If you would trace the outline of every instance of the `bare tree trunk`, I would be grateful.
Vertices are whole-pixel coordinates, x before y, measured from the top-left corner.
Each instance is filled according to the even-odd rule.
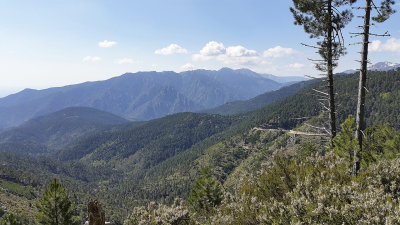
[[[370,18],[371,4],[372,0],[366,0],[364,20],[363,33],[363,44],[361,54],[361,67],[359,81],[358,98],[356,118],[356,131],[355,135],[358,142],[359,148],[358,152],[355,148],[354,152],[353,175],[357,175],[360,168],[361,156],[360,152],[362,151],[362,140],[363,136],[362,132],[364,129],[365,105],[366,83],[367,71],[368,53],[370,22]]]
[[[328,50],[327,57],[327,75],[328,85],[329,91],[328,89],[329,99],[329,111],[330,123],[331,141],[332,146],[333,144],[333,139],[336,135],[336,115],[334,95],[333,68],[333,52],[332,54],[333,48],[332,44],[333,40],[332,33],[333,33],[332,20],[332,1],[328,1],[328,8],[329,20],[328,24],[329,24],[327,40],[327,46]]]
[[[88,213],[89,225],[105,225],[105,213],[103,212],[101,204],[96,200],[97,201],[90,201],[88,204]]]

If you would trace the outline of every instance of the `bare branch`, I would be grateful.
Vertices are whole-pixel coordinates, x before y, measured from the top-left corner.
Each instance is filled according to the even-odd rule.
[[[354,43],[350,43],[349,46],[354,45],[364,44],[362,43],[364,42],[356,42]]]
[[[364,138],[366,137],[365,133],[361,130],[359,131],[363,134]]]
[[[380,10],[377,9],[379,8],[375,5],[374,1],[371,1],[372,5],[373,3],[373,8],[376,10],[380,17],[381,16],[383,15],[381,13]]]
[[[323,94],[327,96],[329,96],[329,94],[315,89],[311,89],[314,90],[316,92]]]
[[[318,49],[322,49],[320,47],[309,45],[304,43],[300,43],[303,45],[307,47]]]
[[[369,33],[369,35],[374,36],[382,37],[386,37],[391,36],[388,32],[387,30],[384,34],[379,34]]]
[[[325,60],[317,60],[309,58],[306,58],[310,61],[315,62],[325,62]]]
[[[327,110],[327,112],[328,112],[332,111],[326,106],[322,103],[320,101],[320,103],[325,110]]]
[[[314,117],[300,117],[298,118],[292,118],[290,119],[297,120],[310,119]]]
[[[314,79],[323,79],[323,77],[317,77],[309,75],[303,75],[306,77]]]

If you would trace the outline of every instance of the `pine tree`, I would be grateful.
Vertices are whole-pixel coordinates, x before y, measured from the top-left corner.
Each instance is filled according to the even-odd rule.
[[[358,141],[359,145],[359,151],[355,150],[354,154],[353,173],[355,176],[360,168],[361,156],[360,152],[362,151],[363,143],[363,137],[362,132],[364,129],[365,105],[366,85],[367,73],[368,53],[370,30],[371,10],[375,5],[372,0],[366,0],[364,9],[365,11],[364,15],[364,19],[363,32],[358,34],[363,36],[362,48],[361,53],[361,63],[359,83],[358,96],[357,110],[356,115],[356,123],[357,125],[355,135]],[[374,7],[378,12],[378,16],[371,18],[375,21],[381,23],[385,21],[395,12],[391,7],[395,2],[392,0],[385,0],[381,2],[381,8]]]
[[[69,199],[65,189],[62,187],[60,181],[59,183],[55,177],[54,179],[49,185],[49,189],[45,191],[42,197],[37,206],[39,213],[35,214],[35,219],[38,224],[45,225],[79,225],[80,223],[79,219],[73,215],[74,211],[74,205]]]
[[[223,199],[223,195],[222,188],[220,184],[211,174],[210,169],[206,168],[202,170],[202,176],[198,178],[193,186],[190,191],[190,196],[188,200],[189,202],[195,210],[205,213],[208,213],[212,211],[214,207],[220,205]]]
[[[343,39],[341,31],[351,20],[353,16],[350,10],[346,10],[340,11],[340,7],[353,4],[356,0],[293,0],[294,7],[290,8],[295,20],[295,25],[303,25],[305,32],[310,34],[310,38],[321,38],[322,40],[317,42],[317,48],[322,60],[317,60],[316,67],[319,70],[326,73],[328,85],[327,84],[328,89],[327,93],[319,91],[318,92],[323,94],[328,102],[328,106],[323,105],[329,113],[330,129],[331,143],[336,134],[336,116],[334,87],[333,74],[333,70],[337,65],[338,58],[345,54],[345,48],[343,44]]]

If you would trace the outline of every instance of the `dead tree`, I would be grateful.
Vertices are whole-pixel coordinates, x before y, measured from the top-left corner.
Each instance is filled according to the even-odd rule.
[[[105,213],[103,212],[101,204],[96,200],[94,201],[90,201],[88,204],[88,217],[89,225],[105,225]]]

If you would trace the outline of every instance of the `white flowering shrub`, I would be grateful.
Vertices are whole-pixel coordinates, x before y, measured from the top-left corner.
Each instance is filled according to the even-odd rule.
[[[184,205],[183,201],[176,199],[174,204],[172,206],[168,206],[163,204],[157,204],[153,202],[149,203],[148,207],[135,207],[132,214],[131,213],[125,221],[124,220],[124,225],[158,225],[167,224],[176,225],[180,225],[193,224],[190,222],[189,211]]]
[[[236,195],[226,194],[223,202],[217,213],[211,220],[210,224],[400,224],[400,214],[398,198],[400,188],[400,159],[386,160],[372,166],[357,177],[353,178],[346,162],[331,153],[327,155],[311,157],[306,160],[297,164],[291,174],[287,174],[287,178],[283,176],[284,172],[279,173],[275,167],[261,175],[257,182],[242,186]],[[277,174],[281,182],[274,180],[269,184],[265,183],[272,175],[272,171]],[[288,187],[295,181],[292,190]],[[290,168],[297,163],[286,165]]]

